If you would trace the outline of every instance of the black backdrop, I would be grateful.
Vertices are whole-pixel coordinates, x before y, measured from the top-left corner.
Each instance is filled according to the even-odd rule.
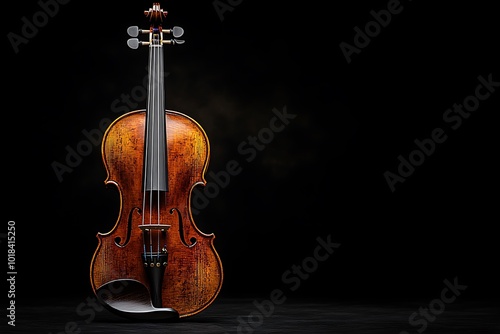
[[[186,44],[165,48],[166,107],[190,115],[203,126],[211,142],[211,157],[207,177],[212,192],[196,198],[195,222],[202,231],[216,234],[215,245],[226,271],[221,296],[268,296],[273,289],[291,287],[281,276],[295,265],[315,265],[311,258],[320,238],[340,245],[326,261],[321,261],[289,296],[338,299],[438,298],[446,279],[468,286],[461,297],[480,300],[498,297],[498,235],[494,226],[498,224],[497,112],[499,103],[498,20],[492,4],[462,2],[400,1],[348,1],[296,3],[285,1],[173,1],[161,3],[169,13],[165,26],[183,26]],[[126,45],[128,25],[148,26],[142,11],[152,6],[148,1],[120,2],[71,1],[43,9],[42,2],[10,2],[4,5],[4,102],[3,143],[4,197],[2,233],[6,233],[8,220],[16,221],[17,298],[84,298],[90,293],[89,264],[97,244],[96,233],[111,230],[119,211],[117,191],[104,185],[106,172],[102,163],[99,142],[91,143],[88,132],[96,142],[105,120],[113,120],[125,111],[144,108],[143,81],[146,75],[147,49],[131,50]],[[399,155],[418,164],[392,191],[384,175],[387,171],[398,175]],[[434,129],[445,131],[429,156],[420,155],[415,140],[427,143]],[[467,102],[471,117],[445,121],[448,108]],[[212,175],[221,175],[230,161],[237,161],[242,170],[223,183]],[[57,176],[53,163],[70,167],[66,158],[70,150],[80,151],[81,159],[73,157],[71,170]],[[373,10],[385,24],[369,24],[370,41],[355,35],[374,19]],[[251,147],[249,136],[260,137],[255,157],[238,149]],[[480,76],[494,83],[477,91]],[[277,113],[286,116],[286,123],[273,123]],[[381,13],[389,7],[393,12],[390,21]],[[216,11],[214,3],[230,6]],[[131,108],[126,107],[126,95],[130,95]]]

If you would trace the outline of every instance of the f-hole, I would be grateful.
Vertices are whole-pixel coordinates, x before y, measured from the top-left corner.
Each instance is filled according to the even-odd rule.
[[[186,241],[183,225],[182,216],[180,212],[177,208],[173,208],[170,210],[170,214],[174,214],[174,212],[176,212],[178,217],[179,227],[179,235],[182,242],[186,247],[190,248],[194,246],[197,242],[197,239],[194,237],[190,238],[190,240],[189,240],[191,244],[188,244]]]
[[[123,244],[120,243],[122,239],[121,237],[117,237],[114,239],[115,243],[118,247],[124,247],[129,243],[131,236],[132,223],[133,217],[133,213],[136,212],[141,215],[141,209],[137,207],[133,207],[129,213],[127,225],[127,228],[125,240]]]

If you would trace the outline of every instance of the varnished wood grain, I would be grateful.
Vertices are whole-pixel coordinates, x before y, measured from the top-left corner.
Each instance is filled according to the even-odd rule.
[[[214,246],[214,235],[201,232],[196,226],[191,213],[191,196],[194,186],[206,184],[204,177],[209,161],[210,151],[208,138],[199,124],[186,115],[173,111],[166,111],[168,183],[169,190],[165,195],[165,201],[160,207],[161,223],[171,225],[168,231],[167,244],[169,255],[162,290],[162,306],[173,308],[183,317],[191,316],[203,310],[213,302],[221,288],[223,277],[222,264]],[[108,174],[105,184],[116,186],[120,194],[120,211],[115,225],[110,232],[98,233],[98,246],[92,259],[90,277],[94,291],[107,282],[118,279],[135,279],[149,287],[141,257],[143,249],[142,232],[138,227],[142,222],[142,215],[147,213],[141,210],[143,203],[143,190],[142,192],[145,113],[142,109],[124,115],[111,124],[104,136],[102,150],[103,161]],[[188,244],[196,238],[196,242],[191,248],[182,243],[181,233]],[[130,237],[126,236],[128,232],[129,216],[131,220]],[[176,212],[171,213],[171,209],[176,209],[180,213],[181,222]],[[155,208],[154,217],[158,213]]]

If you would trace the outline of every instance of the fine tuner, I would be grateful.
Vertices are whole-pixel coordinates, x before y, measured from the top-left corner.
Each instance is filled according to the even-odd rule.
[[[137,38],[131,38],[127,40],[127,44],[131,49],[136,49],[140,46],[145,46],[153,44],[153,40],[158,43],[170,45],[182,44],[186,41],[177,39],[184,34],[184,29],[175,25],[172,29],[161,29],[161,27],[149,29],[141,29],[137,26],[130,26],[127,30],[128,35],[131,37],[136,37],[140,34],[150,34],[150,40],[146,42],[147,41],[141,41]],[[166,40],[163,39],[163,33],[170,34],[174,37],[174,39]]]

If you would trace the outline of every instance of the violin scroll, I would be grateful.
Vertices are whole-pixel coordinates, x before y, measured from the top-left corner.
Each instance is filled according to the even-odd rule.
[[[184,34],[184,29],[175,25],[172,29],[163,29],[161,23],[164,17],[166,17],[168,12],[163,10],[158,3],[154,3],[152,8],[144,12],[147,18],[148,16],[151,22],[157,23],[155,24],[152,23],[150,29],[141,29],[137,26],[130,26],[127,30],[128,35],[135,38],[132,38],[127,41],[127,45],[132,49],[136,49],[140,46],[148,46],[153,44],[168,45],[184,44],[186,41],[177,39]],[[149,41],[140,41],[137,37],[141,34],[149,34]],[[175,38],[167,40],[163,38],[163,33],[170,34]]]
[[[160,22],[164,19],[163,18],[167,16],[168,12],[163,10],[160,5],[159,3],[153,3],[153,7],[148,9],[150,10],[145,10],[144,13],[146,17],[149,17],[150,21]]]

